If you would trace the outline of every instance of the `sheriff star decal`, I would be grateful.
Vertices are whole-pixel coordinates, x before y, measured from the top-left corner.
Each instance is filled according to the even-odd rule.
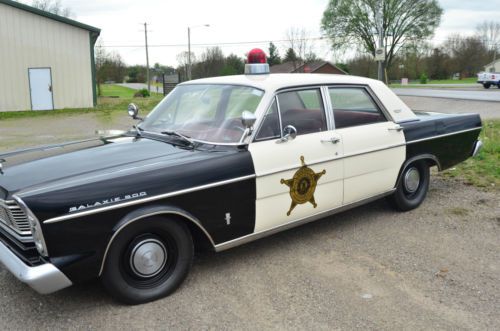
[[[314,195],[318,180],[325,174],[326,174],[326,170],[316,173],[310,168],[306,165],[303,155],[300,158],[302,165],[297,171],[294,175],[292,179],[284,180],[286,179],[281,179],[281,184],[287,185],[290,189],[290,195],[292,202],[289,210],[286,215],[289,216],[294,208],[299,204],[303,204],[310,201],[314,208],[318,207],[315,201]]]

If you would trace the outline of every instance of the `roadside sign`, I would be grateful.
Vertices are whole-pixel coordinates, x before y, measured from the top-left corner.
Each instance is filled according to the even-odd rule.
[[[408,85],[408,78],[402,78],[401,80],[401,84],[404,85]]]
[[[378,61],[385,61],[385,52],[384,48],[377,48],[375,52],[375,60]]]

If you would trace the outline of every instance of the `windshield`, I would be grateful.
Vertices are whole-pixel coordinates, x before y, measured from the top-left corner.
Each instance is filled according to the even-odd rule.
[[[176,132],[194,140],[217,143],[239,143],[245,130],[241,116],[244,111],[255,112],[264,94],[262,90],[250,87],[229,85],[181,85],[174,89],[152,112],[141,124],[141,129],[158,133],[171,132]]]

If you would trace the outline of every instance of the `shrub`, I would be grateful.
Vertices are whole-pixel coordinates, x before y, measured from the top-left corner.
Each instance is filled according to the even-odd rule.
[[[426,74],[424,73],[422,73],[420,77],[420,84],[427,84],[428,80],[428,78]]]
[[[134,97],[144,97],[142,98],[150,97],[150,92],[146,89],[140,89],[142,90],[138,90],[134,95]]]

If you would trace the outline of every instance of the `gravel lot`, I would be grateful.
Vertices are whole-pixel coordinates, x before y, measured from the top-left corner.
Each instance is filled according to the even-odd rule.
[[[98,282],[72,287],[48,296],[40,296],[18,281],[0,265],[0,329],[7,329],[207,329],[433,329],[455,330],[468,329],[497,329],[500,324],[500,197],[498,191],[484,192],[455,180],[433,176],[428,197],[421,207],[408,213],[394,213],[383,200],[243,246],[221,253],[201,253],[197,255],[191,274],[181,288],[170,297],[150,304],[132,307],[117,304],[106,294]],[[128,127],[132,122],[122,114],[103,119],[91,114],[71,117],[10,120],[0,123],[0,150],[7,150],[29,145],[81,138],[98,129]],[[420,109],[434,110],[432,99],[418,103]]]

